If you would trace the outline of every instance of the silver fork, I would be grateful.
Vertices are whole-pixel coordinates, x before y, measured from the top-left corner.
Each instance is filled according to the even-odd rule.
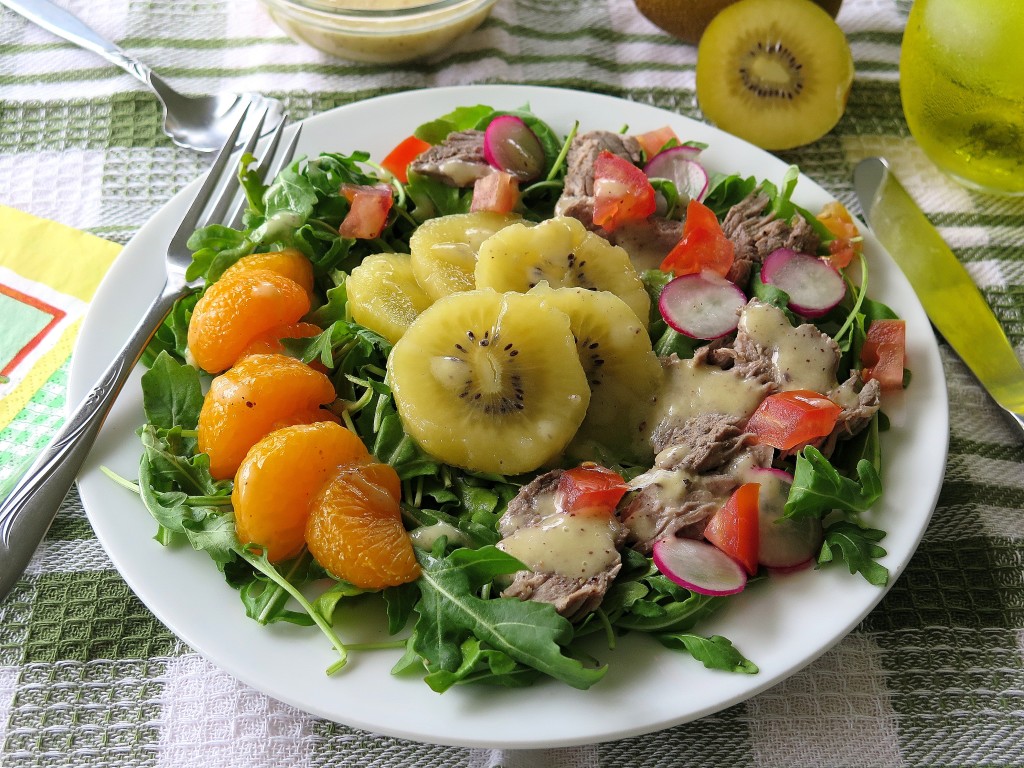
[[[52,441],[30,466],[25,475],[0,505],[0,601],[4,598],[22,574],[46,533],[88,453],[110,408],[152,336],[178,299],[188,294],[196,286],[186,281],[185,274],[192,257],[185,243],[198,226],[218,221],[232,222],[241,211],[226,215],[240,186],[230,158],[247,115],[241,114],[210,169],[202,186],[168,246],[165,284],[116,357]],[[257,172],[267,179],[292,158],[299,136],[297,128],[283,150],[280,146],[287,120],[283,118],[270,139]],[[241,152],[252,153],[259,137],[265,113],[257,122]],[[203,214],[208,207],[210,211],[205,220]]]
[[[187,96],[178,92],[144,63],[100,35],[71,13],[47,0],[0,0],[0,3],[50,32],[100,56],[123,69],[151,89],[162,105],[164,116],[164,132],[179,146],[201,152],[214,152],[224,145],[225,139],[241,113],[248,107],[251,124],[266,109],[267,115],[263,129],[268,132],[276,127],[283,116],[283,107],[279,101],[254,92],[236,93],[225,92],[206,96]],[[252,129],[250,124],[241,135],[248,135]]]

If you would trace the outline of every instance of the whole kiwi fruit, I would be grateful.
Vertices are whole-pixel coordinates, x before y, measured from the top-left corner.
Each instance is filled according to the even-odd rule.
[[[640,12],[653,23],[670,34],[688,43],[696,44],[713,17],[724,8],[738,0],[635,0],[635,5]],[[835,19],[843,0],[812,0]]]

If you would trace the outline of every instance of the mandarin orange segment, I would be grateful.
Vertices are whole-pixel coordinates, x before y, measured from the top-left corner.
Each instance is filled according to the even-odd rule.
[[[305,530],[310,511],[310,502],[338,467],[364,463],[372,459],[359,437],[349,430],[332,422],[285,427],[266,435],[251,448],[236,473],[232,497],[238,538],[244,544],[257,544],[264,548],[270,561],[276,562],[298,555],[305,543]]]
[[[218,479],[225,479],[233,476],[250,448],[259,440],[277,426],[288,423],[298,415],[315,413],[320,405],[332,402],[337,396],[329,378],[292,357],[273,355],[252,355],[241,360],[229,370],[213,379],[199,416],[198,435],[199,451],[209,454],[211,474]],[[330,420],[330,416],[323,410],[323,420]]]
[[[281,251],[250,254],[239,259],[223,273],[221,279],[240,272],[250,272],[257,269],[266,269],[288,278],[300,285],[312,300],[314,287],[313,269],[310,260],[299,250],[292,248],[287,248]]]
[[[306,527],[306,540],[309,550],[321,565],[335,576],[364,589],[380,589],[413,581],[419,576],[420,571],[409,536],[403,525],[399,506],[400,482],[393,468],[386,464],[372,463],[364,466],[344,469],[334,475],[311,503],[311,511]]]
[[[273,328],[251,340],[239,357],[243,357],[254,354],[285,354],[283,339],[312,338],[323,331],[320,327],[311,323],[300,322]]]
[[[225,370],[235,363],[251,341],[270,330],[295,323],[310,310],[310,299],[304,289],[293,280],[266,269],[253,269],[237,272],[231,277],[224,277],[209,287],[197,303],[190,321],[188,332],[188,348],[196,364],[205,371],[215,373]]]

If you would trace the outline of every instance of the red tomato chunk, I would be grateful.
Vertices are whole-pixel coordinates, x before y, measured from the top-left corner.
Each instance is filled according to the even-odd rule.
[[[765,398],[748,421],[747,430],[756,436],[757,442],[769,445],[780,450],[789,450],[830,434],[842,409],[832,401],[820,394],[809,390],[794,390],[775,394]]]

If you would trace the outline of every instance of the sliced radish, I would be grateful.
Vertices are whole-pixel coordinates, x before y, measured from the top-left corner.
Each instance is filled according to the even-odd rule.
[[[811,563],[820,550],[823,532],[820,519],[806,517],[783,519],[784,509],[793,480],[790,474],[780,470],[769,468],[756,468],[751,471],[751,479],[760,484],[759,505],[759,562],[764,566],[785,571],[799,569]]]
[[[774,251],[764,259],[761,270],[761,280],[767,284],[771,284],[784,291],[790,296],[789,307],[799,314],[809,318],[815,318],[823,316],[843,299],[846,289],[842,277],[828,262],[817,257],[784,248]]]
[[[673,280],[664,287],[659,297],[659,310],[670,327],[692,338],[707,340],[718,338],[735,330],[738,324],[740,311],[747,303],[746,295],[735,284],[715,273],[706,270],[698,274],[684,275]]]
[[[509,115],[496,117],[488,126],[484,138],[484,157],[490,165],[513,176],[520,181],[530,181],[539,177],[544,170],[545,160],[544,150],[537,136],[521,118]]]
[[[649,178],[663,178],[672,181],[682,200],[701,200],[708,187],[709,178],[705,169],[696,159],[700,153],[700,149],[690,146],[680,145],[659,152],[645,165],[644,170]]]
[[[735,594],[743,590],[747,581],[747,575],[739,564],[716,547],[703,541],[670,536],[654,542],[652,554],[655,565],[669,579],[679,585],[696,593],[714,596]]]

